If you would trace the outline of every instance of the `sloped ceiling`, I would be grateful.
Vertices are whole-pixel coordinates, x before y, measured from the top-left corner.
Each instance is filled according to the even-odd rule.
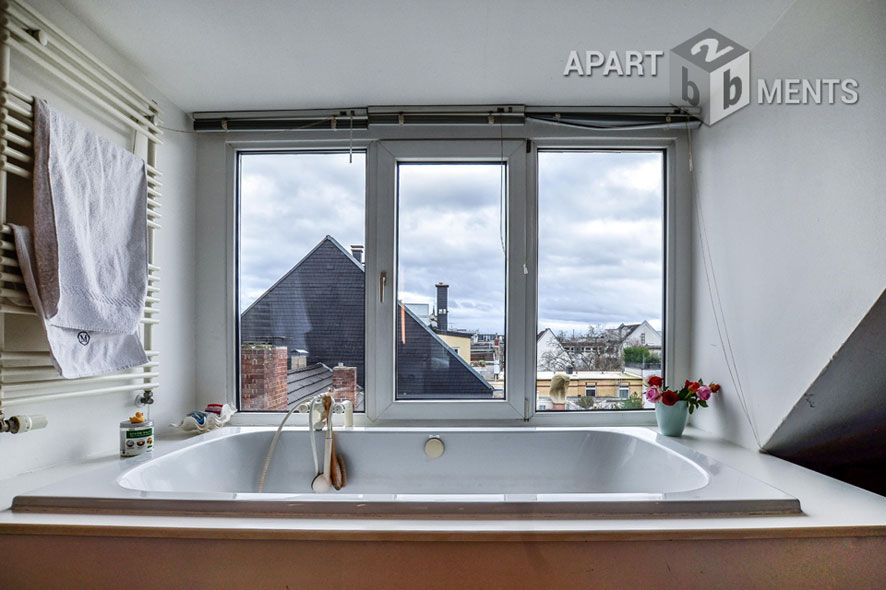
[[[764,447],[769,453],[877,492],[886,496],[886,404],[882,400],[886,399],[886,290],[787,416]]]
[[[720,380],[725,390],[708,411],[693,415],[693,424],[745,445],[763,450],[886,494],[872,474],[884,472],[886,413],[883,402],[886,323],[883,295],[886,284],[886,248],[883,153],[886,147],[882,98],[886,93],[886,2],[803,0],[795,3],[753,51],[753,79],[855,79],[860,89],[859,101],[812,104],[765,104],[757,100],[715,125],[697,130],[693,139],[697,177],[696,227],[704,227],[708,248],[694,247],[691,364],[693,374]]]
[[[750,49],[771,29],[793,0],[685,0],[665,2],[624,2],[620,0],[480,1],[475,0],[342,2],[279,0],[248,2],[228,0],[153,0],[145,3],[128,0],[58,0],[61,4],[144,72],[144,76],[185,111],[342,107],[391,104],[477,104],[496,103],[604,105],[609,104],[667,104],[666,59],[657,77],[606,79],[564,78],[563,73],[569,50],[667,50],[711,26]]]

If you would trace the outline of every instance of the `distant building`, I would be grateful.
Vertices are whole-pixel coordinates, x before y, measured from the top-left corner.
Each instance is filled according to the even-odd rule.
[[[569,367],[579,370],[589,370],[620,371],[625,368],[624,351],[626,347],[645,346],[652,355],[660,356],[662,348],[662,335],[646,321],[638,323],[630,324],[622,324],[615,328],[609,328],[599,331],[590,330],[584,334],[569,336],[554,337],[559,343],[559,348],[551,342],[553,334],[547,335],[543,331],[539,336],[539,353],[537,357],[537,363],[540,369],[562,371]],[[543,342],[544,352],[540,351]]]
[[[471,363],[471,348],[473,335],[469,332],[457,331],[443,331],[434,329],[434,332],[440,339],[448,345],[467,363]]]
[[[536,351],[537,361],[537,371],[552,371],[565,370],[565,366],[561,366],[564,360],[569,358],[565,349],[552,330],[548,328],[544,330],[537,335]]]
[[[622,348],[634,346],[645,346],[653,354],[660,355],[662,348],[662,338],[661,333],[651,326],[645,319],[643,322],[635,324],[621,324],[618,328],[614,328],[610,330],[622,343]]]
[[[403,305],[421,321],[426,325],[431,325],[432,321],[431,308],[430,304],[424,303],[404,303]]]
[[[334,239],[327,236],[240,315],[241,343],[259,343],[287,349],[287,396],[290,405],[326,385],[331,370],[351,368],[354,373],[354,397],[361,399],[365,381],[364,266]],[[469,362],[441,339],[414,313],[401,304],[397,316],[397,390],[415,399],[453,398],[476,399],[492,398],[494,388],[471,368]]]
[[[481,367],[481,373],[489,379],[497,380],[501,378],[504,372],[504,356],[505,340],[504,336],[496,333],[478,333],[473,335],[470,354],[472,365]]]
[[[459,355],[469,365],[471,361],[471,341],[473,336],[472,332],[461,330],[450,329],[448,323],[448,285],[444,283],[437,283],[436,288],[436,300],[435,311],[426,324],[430,326],[436,335]],[[430,304],[407,304],[407,308],[418,316],[417,310],[424,311],[430,309]]]

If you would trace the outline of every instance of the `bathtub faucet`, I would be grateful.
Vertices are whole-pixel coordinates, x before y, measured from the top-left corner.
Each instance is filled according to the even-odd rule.
[[[339,413],[343,414],[344,420],[343,426],[348,427],[353,427],[353,413],[354,409],[353,404],[350,400],[345,399],[338,402],[334,402],[331,408],[331,412],[334,414]]]
[[[310,413],[313,405],[314,416],[311,422],[315,430],[322,430],[326,416],[323,405],[320,401],[323,395],[318,395],[311,399],[301,403],[297,409],[297,413]],[[353,403],[346,399],[332,403],[330,411],[333,414],[343,414],[343,426],[348,427],[353,427]],[[312,403],[315,399],[318,403]]]

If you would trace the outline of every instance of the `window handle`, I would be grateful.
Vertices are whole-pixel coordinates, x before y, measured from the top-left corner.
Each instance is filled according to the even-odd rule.
[[[386,286],[387,282],[387,272],[381,272],[379,279],[379,293],[380,303],[384,303],[384,290]]]

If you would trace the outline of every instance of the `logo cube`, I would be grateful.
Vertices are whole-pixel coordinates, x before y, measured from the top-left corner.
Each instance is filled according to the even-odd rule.
[[[703,122],[709,126],[750,103],[750,51],[712,29],[708,29],[672,49],[670,55],[670,98],[672,104],[680,106],[696,106],[701,108]]]

